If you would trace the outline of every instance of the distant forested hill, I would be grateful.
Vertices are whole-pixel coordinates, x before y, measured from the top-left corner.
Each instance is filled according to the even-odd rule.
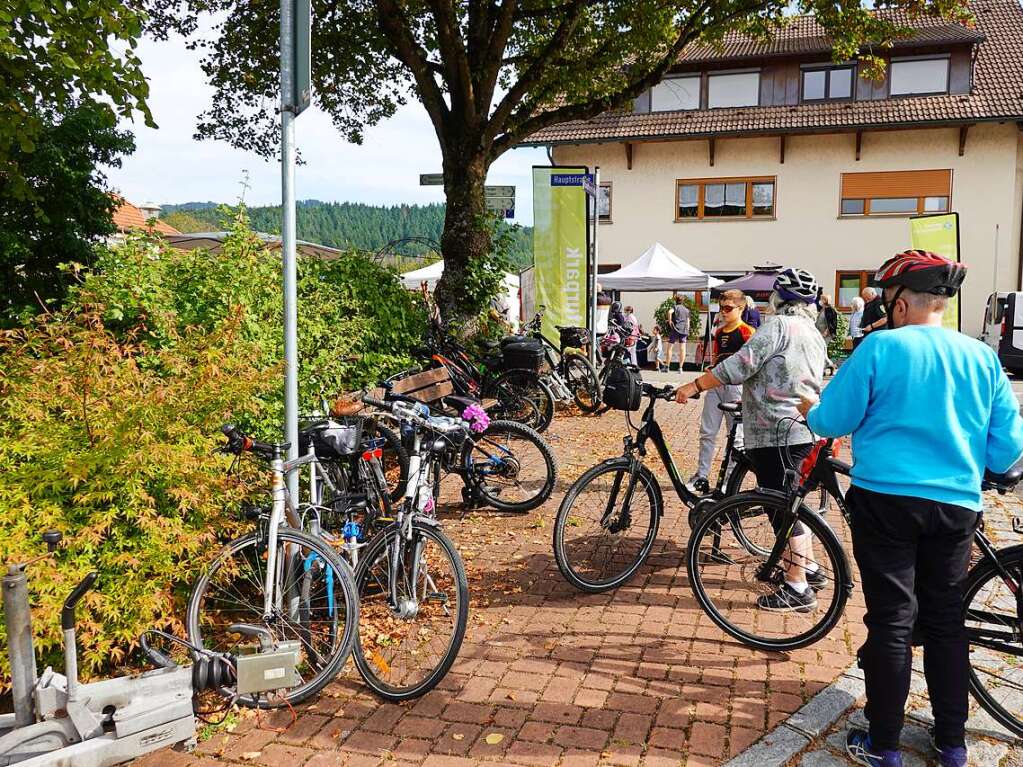
[[[297,232],[300,239],[338,248],[353,247],[364,250],[375,251],[392,241],[408,237],[425,237],[437,241],[441,237],[445,211],[444,204],[377,206],[355,203],[330,203],[307,199],[297,204]],[[181,231],[204,231],[225,229],[226,225],[216,203],[210,202],[191,202],[163,207],[163,218]],[[511,258],[518,269],[532,264],[532,231],[530,227],[511,228]],[[280,206],[248,207],[252,228],[269,233],[279,233],[281,214]],[[430,249],[424,245],[413,245],[403,248],[404,253],[422,253]]]

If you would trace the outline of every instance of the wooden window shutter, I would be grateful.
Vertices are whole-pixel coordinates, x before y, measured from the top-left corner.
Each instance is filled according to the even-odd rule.
[[[841,180],[841,198],[846,199],[873,198],[899,198],[908,197],[951,196],[952,171],[948,169],[936,170],[879,172],[843,173]]]

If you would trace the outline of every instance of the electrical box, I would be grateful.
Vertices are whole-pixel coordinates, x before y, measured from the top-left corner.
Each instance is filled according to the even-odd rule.
[[[237,657],[237,692],[243,695],[273,690],[288,689],[298,686],[302,682],[296,671],[302,646],[299,641],[281,642],[276,649]]]

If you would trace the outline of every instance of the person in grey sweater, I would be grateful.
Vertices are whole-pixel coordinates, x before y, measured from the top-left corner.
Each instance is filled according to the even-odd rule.
[[[784,491],[785,469],[796,468],[812,448],[813,436],[802,420],[798,408],[802,397],[816,398],[820,394],[827,357],[826,344],[815,326],[818,285],[812,274],[800,269],[790,268],[779,272],[771,299],[775,317],[760,328],[740,350],[692,382],[678,388],[675,401],[685,402],[699,393],[724,385],[743,384],[742,405],[745,451],[753,464],[759,486]],[[760,597],[757,604],[761,609],[782,612],[813,610],[816,605],[815,586],[824,588],[826,579],[818,570],[806,530],[798,522],[790,540],[791,554],[783,582],[775,593]]]

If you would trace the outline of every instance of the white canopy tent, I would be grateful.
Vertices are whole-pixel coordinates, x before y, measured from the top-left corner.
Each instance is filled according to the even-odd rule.
[[[430,265],[401,274],[402,285],[408,290],[417,290],[423,282],[426,282],[430,291],[434,291],[439,280],[444,270],[444,260],[438,260]],[[517,328],[520,320],[520,280],[518,275],[506,272],[504,278],[505,298],[509,306],[508,317]]]
[[[638,259],[616,271],[600,275],[599,280],[602,288],[623,291],[688,291],[703,290],[720,285],[721,281],[699,270],[675,255],[660,243],[655,241]]]

